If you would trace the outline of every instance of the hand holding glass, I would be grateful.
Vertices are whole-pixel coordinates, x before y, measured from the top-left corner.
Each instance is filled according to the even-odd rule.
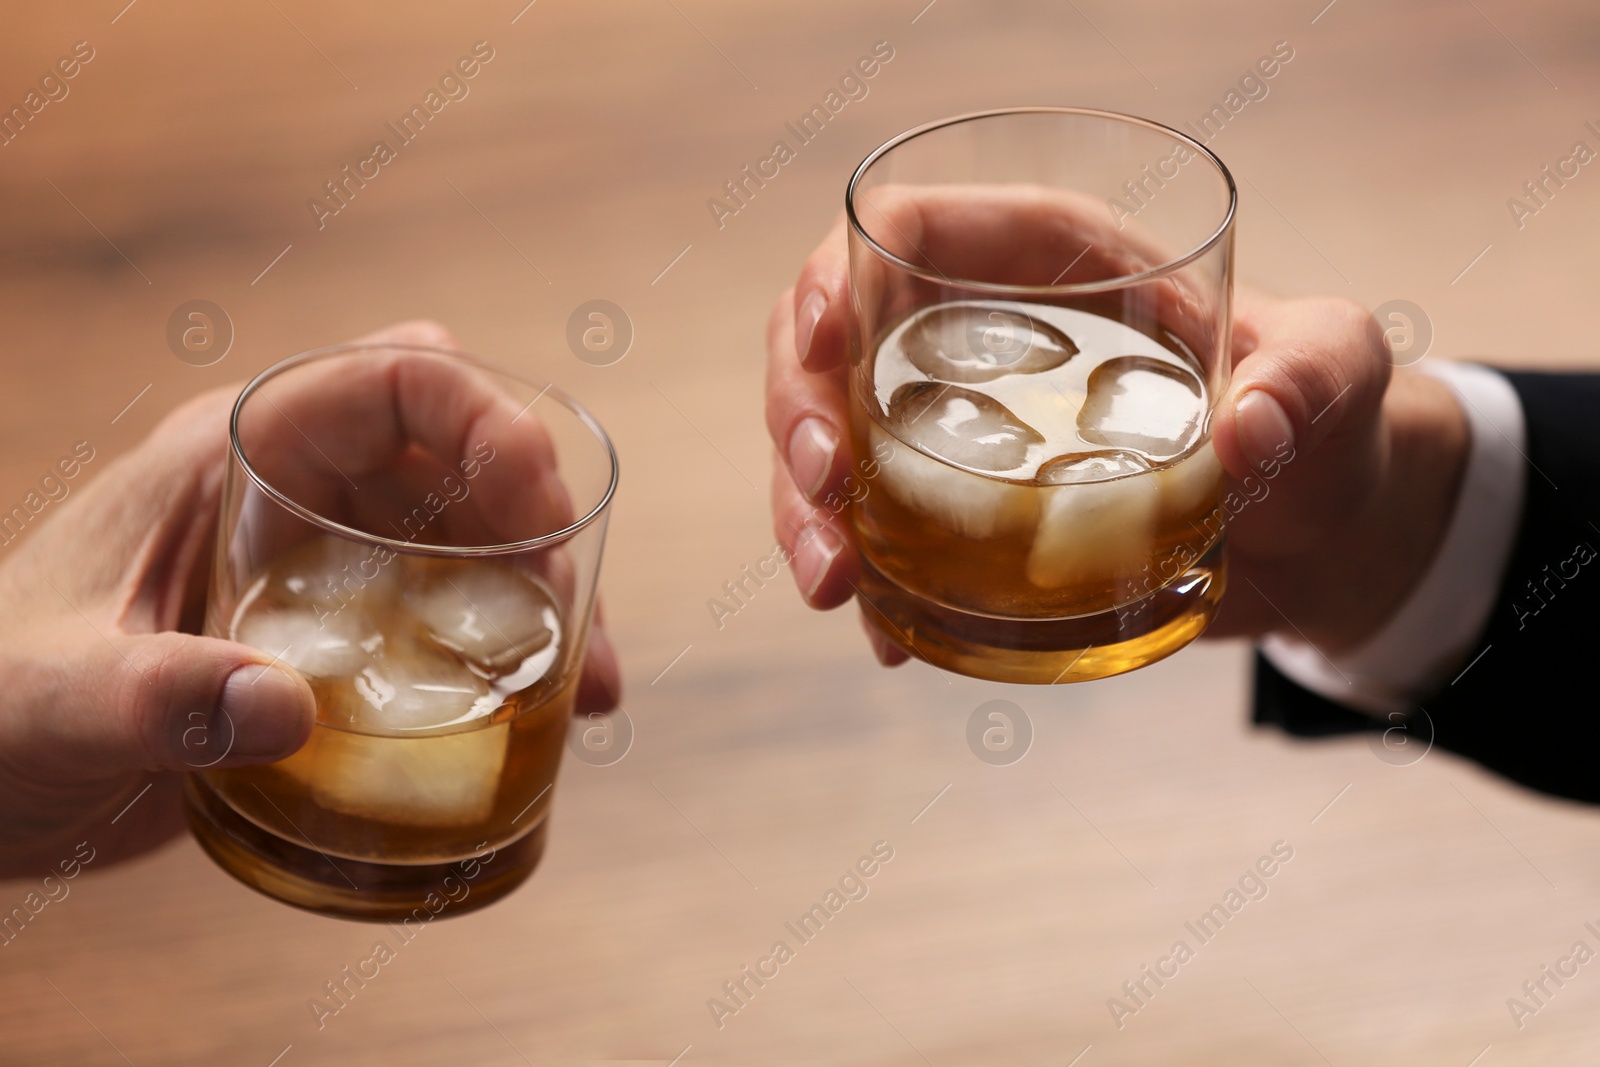
[[[1210,416],[1228,381],[1234,186],[1221,162],[1196,141],[1146,120],[1080,109],[1030,108],[962,116],[910,131],[879,148],[855,171],[848,194],[852,337],[851,408],[855,455],[870,458],[870,486],[852,512],[863,559],[860,598],[881,630],[905,651],[942,667],[990,680],[1044,683],[1100,678],[1154,662],[1194,640],[1212,618],[1225,587],[1223,473],[1210,444]]]
[[[270,896],[323,913],[372,919],[465,912],[497,900],[530,875],[544,847],[551,794],[580,677],[616,464],[609,440],[587,412],[558,390],[523,381],[458,353],[391,344],[342,346],[303,354],[269,369],[245,387],[233,412],[231,454],[206,631],[260,648],[305,676],[317,699],[318,715],[310,741],[292,757],[270,765],[200,771],[189,780],[189,819],[202,845],[229,873]]]

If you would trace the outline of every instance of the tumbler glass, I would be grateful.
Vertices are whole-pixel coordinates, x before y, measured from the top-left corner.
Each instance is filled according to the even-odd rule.
[[[381,921],[462,914],[497,900],[529,877],[544,848],[553,786],[580,677],[617,465],[614,450],[600,425],[566,394],[458,353],[405,344],[360,344],[313,350],[275,365],[247,384],[232,413],[231,446],[205,632],[251,645],[303,675],[316,697],[317,717],[309,742],[291,757],[269,765],[200,769],[188,780],[188,814],[199,843],[232,876],[274,898],[324,914]]]
[[[1211,415],[1229,380],[1234,181],[1219,159],[1192,138],[1145,119],[1077,108],[1028,107],[963,115],[913,129],[880,146],[855,170],[847,194],[852,324],[850,385],[853,449],[866,466],[852,515],[863,559],[859,596],[873,621],[902,649],[940,667],[984,679],[1045,684],[1105,677],[1152,663],[1186,645],[1206,628],[1225,589],[1225,476],[1211,445]]]

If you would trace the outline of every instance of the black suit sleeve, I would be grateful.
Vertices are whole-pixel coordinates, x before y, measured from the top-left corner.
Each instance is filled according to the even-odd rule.
[[[1522,403],[1527,429],[1525,507],[1515,544],[1486,631],[1469,657],[1482,655],[1460,676],[1421,704],[1431,722],[1435,746],[1463,755],[1519,783],[1554,795],[1600,803],[1600,710],[1589,682],[1600,663],[1600,408],[1600,375],[1507,373]],[[1390,725],[1333,703],[1296,685],[1258,654],[1255,667],[1255,723],[1275,725],[1296,736],[1319,736],[1385,728]]]

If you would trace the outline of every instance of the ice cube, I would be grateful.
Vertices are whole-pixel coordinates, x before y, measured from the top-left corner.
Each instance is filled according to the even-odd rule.
[[[491,713],[498,704],[487,683],[451,653],[418,639],[401,636],[389,639],[381,650],[370,656],[349,681],[330,689],[323,717],[334,726],[346,725],[366,731],[417,731],[445,726]]]
[[[1209,438],[1181,461],[1158,472],[1156,477],[1160,486],[1162,508],[1166,515],[1180,518],[1204,510],[1211,510],[1219,507],[1225,480],[1225,475]]]
[[[903,385],[890,399],[888,417],[898,436],[929,454],[970,470],[991,473],[1006,473],[1024,466],[1030,446],[1044,443],[1043,436],[1019,420],[1008,408],[990,396],[956,386],[929,381]]]
[[[1088,378],[1088,397],[1078,416],[1079,434],[1088,441],[1113,448],[1137,450],[1158,461],[1180,456],[1190,445],[1198,432],[1204,412],[1204,399],[1200,383],[1193,373],[1179,366],[1145,356],[1126,356],[1110,359],[1096,368]]]
[[[439,736],[393,737],[365,736],[319,726],[310,743],[293,757],[277,766],[309,785],[316,803],[327,810],[401,825],[435,827],[466,826],[481,822],[491,815],[507,751],[510,724],[501,724]]]
[[[982,383],[1009,374],[1039,373],[1060,366],[1079,351],[1077,345],[1058,328],[1020,311],[959,302],[939,305],[918,315],[904,330],[899,344],[910,363],[929,377],[945,382]]]
[[[320,537],[301,546],[273,567],[274,584],[288,597],[333,610],[359,602],[374,609],[392,597],[398,587],[400,565],[392,551],[331,536]]]
[[[1149,559],[1160,506],[1160,490],[1155,478],[1143,476],[1056,486],[1038,491],[1045,498],[1027,566],[1028,581],[1041,588],[1053,589],[1076,583],[1102,583],[1108,578],[1125,580],[1132,601],[1139,595],[1136,578]]]
[[[378,646],[383,640],[368,618],[352,605],[333,612],[266,602],[257,595],[246,599],[234,621],[232,639],[267,653],[304,674],[315,677],[347,677],[355,673],[368,660],[368,650],[364,645]]]
[[[1062,455],[1040,465],[1035,481],[1045,485],[1061,485],[1103,481],[1149,471],[1149,463],[1138,454],[1112,450]]]
[[[560,625],[551,592],[538,581],[512,568],[476,563],[454,565],[435,560],[422,582],[406,591],[406,604],[435,640],[494,677],[508,672],[551,644]]]
[[[904,505],[946,529],[966,537],[984,539],[1008,532],[1030,530],[1037,522],[1035,491],[952,467],[910,448],[875,426],[871,430],[872,452],[880,458],[879,478],[887,491]]]

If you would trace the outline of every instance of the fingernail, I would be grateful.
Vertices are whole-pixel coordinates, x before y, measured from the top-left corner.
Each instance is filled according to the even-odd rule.
[[[794,430],[789,441],[788,456],[790,468],[797,485],[808,499],[814,500],[827,483],[839,442],[838,438],[824,421],[817,417],[806,417]]]
[[[812,338],[816,327],[827,306],[827,296],[820,290],[814,290],[802,301],[796,320],[796,347],[798,358],[803,366],[808,362]]]
[[[309,720],[306,710],[304,683],[281,667],[250,665],[232,671],[225,683],[212,729],[219,737],[218,745],[229,745],[227,755],[231,757],[264,760],[285,758],[299,749],[308,736]]]
[[[1246,392],[1236,403],[1235,410],[1236,423],[1242,448],[1251,465],[1259,469],[1275,461],[1281,461],[1293,445],[1294,432],[1293,426],[1284,410],[1277,400],[1263,390],[1254,389]]]
[[[798,582],[805,598],[809,602],[815,599],[831,568],[832,563],[842,550],[842,546],[831,532],[820,528],[801,548],[794,565]]]

